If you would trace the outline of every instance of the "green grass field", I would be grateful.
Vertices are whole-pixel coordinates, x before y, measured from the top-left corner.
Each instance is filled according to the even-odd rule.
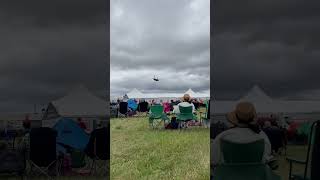
[[[110,163],[111,167],[110,171],[111,179],[193,179],[206,180],[210,178],[210,132],[209,128],[196,128],[184,130],[156,130],[150,129],[147,118],[129,118],[125,119],[111,119],[111,159]]]
[[[146,118],[125,118],[121,119],[111,119],[111,167],[110,171],[111,175],[111,179],[186,179],[195,180],[210,179],[210,146],[210,130],[205,128],[198,128],[183,130],[156,130],[150,129]],[[277,156],[279,167],[275,172],[281,176],[283,180],[288,179],[289,165],[286,160],[285,154]],[[306,154],[307,146],[288,146],[287,152],[287,156],[300,159],[304,159]],[[295,173],[302,173],[304,168],[302,165],[294,165],[293,169]]]
[[[206,180],[210,179],[210,132],[209,128],[195,128],[183,130],[158,130],[150,129],[147,118],[135,118],[111,119],[111,148],[110,175],[111,179],[123,180],[146,179],[173,179]],[[306,154],[307,146],[288,146],[287,152],[287,156],[299,159],[304,159]],[[285,159],[285,155],[277,156],[279,163],[279,167],[275,172],[281,176],[283,180],[288,180],[289,165]],[[56,178],[61,180],[82,179],[105,179],[100,177],[82,177],[75,176],[71,177],[62,177]],[[293,169],[294,173],[303,173],[304,167],[300,165],[295,165]],[[0,179],[4,178],[9,179],[21,179],[19,178],[1,177]],[[44,178],[35,177],[31,179],[48,179]]]

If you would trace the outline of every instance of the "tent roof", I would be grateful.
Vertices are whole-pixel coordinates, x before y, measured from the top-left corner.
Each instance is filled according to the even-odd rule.
[[[213,101],[213,108],[214,108],[213,112],[218,113],[226,113],[231,111],[235,108],[236,104],[240,101],[248,101],[252,102],[255,106],[258,113],[303,113],[320,112],[320,101],[293,101],[275,100],[271,98],[267,95],[264,92],[259,86],[255,86],[247,93],[248,94],[240,99],[241,100],[235,101]]]
[[[190,88],[183,94],[188,94],[192,97],[195,97],[196,93]]]
[[[135,88],[128,93],[127,94],[128,97],[131,98],[143,98],[146,96],[137,89]]]
[[[245,96],[240,99],[240,100],[244,100],[254,102],[271,102],[272,100],[272,98],[267,95],[259,86],[255,85]]]
[[[68,117],[71,116],[107,116],[108,106],[107,107],[107,102],[101,99],[90,93],[88,89],[83,86],[78,86],[80,87],[76,88],[67,95],[63,97],[62,98],[52,102],[52,103],[56,109],[59,115]]]

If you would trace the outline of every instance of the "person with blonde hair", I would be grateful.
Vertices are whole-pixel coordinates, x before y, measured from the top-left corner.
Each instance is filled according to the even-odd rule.
[[[180,113],[179,108],[179,106],[186,107],[192,106],[192,110],[194,114],[196,112],[194,104],[191,102],[191,98],[189,94],[185,94],[182,98],[182,102],[178,104],[174,110],[174,111],[175,114],[179,114]]]
[[[258,140],[263,139],[265,144],[263,159],[262,158],[263,163],[268,163],[272,160],[271,149],[271,144],[267,136],[260,128],[256,121],[257,117],[256,111],[254,105],[249,102],[240,102],[236,107],[234,111],[230,112],[227,116],[228,120],[233,126],[233,127],[221,133],[213,140],[211,148],[212,158],[212,165],[215,166],[223,163],[224,161],[221,153],[220,146],[221,139],[226,140],[237,143],[244,143],[244,144],[257,141]]]

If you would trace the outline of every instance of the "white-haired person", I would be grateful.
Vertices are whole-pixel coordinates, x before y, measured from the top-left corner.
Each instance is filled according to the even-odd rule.
[[[211,165],[214,167],[224,162],[221,151],[220,146],[221,139],[226,140],[237,143],[242,143],[246,144],[252,142],[263,139],[264,141],[264,149],[262,163],[271,163],[275,162],[272,155],[271,144],[267,136],[260,128],[256,121],[257,117],[255,108],[253,104],[248,102],[240,102],[236,107],[234,111],[227,114],[228,121],[233,125],[230,129],[226,130],[218,135],[215,139],[211,141],[211,155],[212,159]]]

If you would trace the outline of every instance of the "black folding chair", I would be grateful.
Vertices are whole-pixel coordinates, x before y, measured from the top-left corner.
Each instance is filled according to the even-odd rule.
[[[55,175],[58,176],[59,174],[59,166],[60,164],[57,157],[56,146],[56,140],[57,132],[54,130],[50,128],[44,127],[40,127],[42,128],[35,128],[31,130],[30,135],[30,149],[29,153],[30,173],[31,175],[34,171],[33,167],[34,168],[36,168],[41,174],[45,175],[49,178],[52,177],[48,174],[50,174],[50,168],[55,167]]]
[[[118,116],[121,115],[127,117],[128,115],[128,103],[126,102],[120,102],[119,107],[119,111]]]
[[[109,143],[110,136],[109,131],[107,127],[103,127],[103,128],[93,130],[90,137],[89,142],[85,150],[88,157],[92,158],[92,165],[90,173],[91,174],[97,175],[97,169],[101,169],[105,171],[104,174],[105,175],[109,174],[108,173],[109,168],[110,152],[110,141]],[[99,165],[98,162],[102,162],[103,163]]]
[[[146,113],[146,117],[147,115],[148,110],[149,112],[149,107],[148,109],[149,105],[148,102],[140,102],[138,105],[138,111],[141,113]]]
[[[288,160],[290,164],[289,175],[289,180],[319,180],[320,178],[320,172],[318,168],[320,165],[320,120],[318,121],[317,121],[312,124],[310,133],[309,138],[308,148],[307,155],[305,160],[299,160],[291,158],[287,158],[287,162]],[[301,164],[305,166],[304,173],[303,175],[295,174],[292,173],[292,167],[293,163],[297,164]],[[306,177],[308,176],[308,168],[310,164],[310,177]]]

